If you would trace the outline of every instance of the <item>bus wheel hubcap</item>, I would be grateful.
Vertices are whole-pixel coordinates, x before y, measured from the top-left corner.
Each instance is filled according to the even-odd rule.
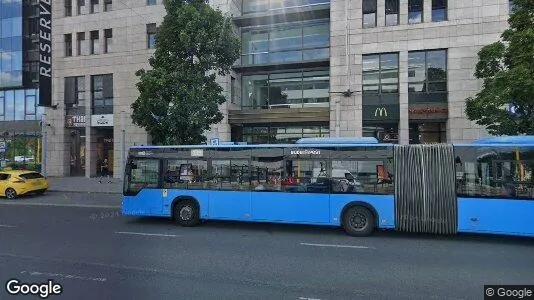
[[[180,211],[180,216],[182,220],[189,220],[191,218],[192,214],[192,208],[188,206],[184,207],[182,207]]]
[[[350,221],[351,226],[356,229],[363,229],[365,226],[367,222],[367,221],[366,217],[363,214],[357,213],[354,215],[353,215]]]

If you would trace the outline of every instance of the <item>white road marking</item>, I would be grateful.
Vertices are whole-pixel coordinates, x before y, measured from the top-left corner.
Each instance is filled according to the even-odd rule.
[[[345,245],[326,244],[322,244],[304,243],[300,243],[300,245],[308,246],[323,247],[342,248],[364,249],[376,249],[372,247],[361,246]]]
[[[0,202],[0,205],[8,205],[29,206],[38,206],[59,207],[70,207],[91,208],[102,208],[119,209],[122,207],[118,205],[117,206],[113,205],[95,205],[73,204],[63,204],[41,203],[27,203],[7,202]]]
[[[27,274],[33,276],[37,276],[52,277],[70,279],[82,280],[91,281],[96,281],[103,282],[107,281],[107,279],[102,277],[89,277],[74,275],[69,274],[53,273],[48,272],[28,271],[21,271],[20,274]]]
[[[134,235],[147,236],[151,236],[168,237],[180,237],[179,235],[165,234],[144,233],[139,232],[114,232],[117,234]]]
[[[302,297],[297,298],[300,300],[322,300],[318,298],[314,298]]]
[[[0,224],[0,228],[14,228],[18,226],[9,225],[1,224]]]

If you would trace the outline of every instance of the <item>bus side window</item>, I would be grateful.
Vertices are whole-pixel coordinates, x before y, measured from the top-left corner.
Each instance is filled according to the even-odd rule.
[[[156,159],[135,159],[130,165],[130,175],[128,179],[127,191],[130,193],[135,193],[139,192],[142,188],[159,188],[159,175],[160,171],[159,164],[160,161]]]

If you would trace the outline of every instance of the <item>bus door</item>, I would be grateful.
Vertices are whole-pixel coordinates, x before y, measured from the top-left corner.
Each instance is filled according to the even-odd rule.
[[[145,158],[132,158],[128,163],[127,173],[125,177],[126,184],[125,189],[125,199],[122,204],[127,213],[135,215],[162,215],[162,192],[160,182],[161,161],[159,159]]]

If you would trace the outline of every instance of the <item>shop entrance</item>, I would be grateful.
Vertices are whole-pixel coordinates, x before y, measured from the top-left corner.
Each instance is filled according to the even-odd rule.
[[[114,146],[113,148],[114,142],[113,129],[112,128],[108,129],[97,129],[97,145],[96,149],[97,155],[97,173],[99,176],[103,174],[101,172],[102,170],[102,166],[105,159],[107,159],[108,171],[109,176],[113,176]]]
[[[86,140],[85,131],[85,127],[80,129],[71,129],[70,132],[70,176],[85,176],[85,155],[86,151],[85,138]]]

